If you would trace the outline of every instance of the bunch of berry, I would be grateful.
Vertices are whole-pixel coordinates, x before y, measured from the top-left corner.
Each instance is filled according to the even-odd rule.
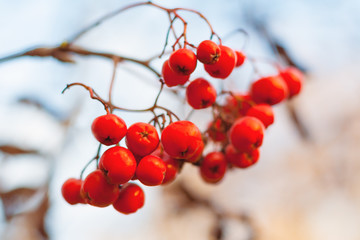
[[[219,45],[211,40],[204,40],[197,47],[186,40],[186,21],[176,12],[180,8],[168,9],[149,2],[141,4],[151,5],[166,11],[169,15],[174,14],[169,30],[173,29],[172,25],[175,19],[180,19],[184,24],[183,34],[177,38],[173,46],[173,51],[168,60],[164,61],[161,74],[149,66],[148,62],[134,61],[148,68],[160,77],[161,87],[152,107],[141,110],[133,110],[121,108],[111,104],[111,87],[108,101],[104,100],[89,87],[80,83],[74,83],[67,86],[65,90],[74,85],[80,85],[88,90],[92,98],[102,102],[108,114],[97,117],[92,124],[92,133],[100,143],[97,156],[93,160],[97,160],[97,168],[82,181],[82,174],[87,166],[83,170],[79,179],[71,178],[62,185],[62,193],[65,200],[70,204],[85,203],[99,207],[105,207],[111,205],[118,211],[125,214],[134,213],[144,205],[144,193],[141,187],[131,181],[138,181],[147,186],[155,186],[172,182],[180,171],[185,162],[199,167],[201,176],[206,182],[217,183],[223,178],[228,168],[246,168],[256,163],[259,158],[259,148],[262,144],[265,129],[274,122],[274,115],[271,106],[296,95],[300,92],[302,84],[302,74],[294,68],[279,69],[279,74],[275,76],[263,77],[252,83],[249,92],[242,94],[230,91],[222,91],[218,93],[214,86],[204,78],[197,78],[188,83],[191,75],[196,69],[198,61],[203,64],[206,72],[213,78],[226,79],[236,67],[240,67],[246,59],[245,54],[223,45],[220,38],[214,33],[210,24],[211,33],[219,38]],[[182,120],[170,110],[158,104],[158,100],[165,84],[169,88],[177,86],[184,86],[187,103],[195,110],[208,108],[212,108],[213,113],[211,121],[206,130],[202,133],[192,121]],[[155,116],[148,123],[142,122],[135,123],[128,128],[123,119],[113,113],[113,110],[118,110],[150,112]],[[205,148],[210,141],[215,142],[217,149],[206,149],[207,154],[203,154]],[[221,103],[217,99],[220,94],[227,94],[226,102]],[[100,149],[102,145],[111,146],[100,157]],[[126,148],[119,145],[122,139],[125,139]],[[208,22],[206,18],[196,11],[190,11],[196,13]],[[185,38],[182,46],[179,42],[180,38]],[[196,49],[196,53],[189,49],[188,46]],[[115,68],[119,59],[114,58]],[[155,110],[166,112],[158,115]],[[173,121],[174,116],[178,121]],[[179,48],[175,49],[178,44]]]

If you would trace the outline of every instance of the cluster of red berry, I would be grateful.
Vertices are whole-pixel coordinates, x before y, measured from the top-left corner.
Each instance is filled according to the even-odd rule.
[[[184,25],[183,34],[177,38],[173,46],[173,51],[168,60],[163,63],[161,74],[149,66],[149,61],[132,60],[148,68],[160,77],[161,87],[152,107],[137,111],[149,111],[155,116],[149,123],[137,122],[128,128],[123,119],[114,114],[112,110],[131,110],[118,107],[111,103],[111,87],[108,101],[101,98],[89,87],[80,83],[74,83],[67,86],[80,85],[88,90],[92,98],[102,102],[108,114],[96,118],[92,124],[92,133],[101,145],[111,146],[100,157],[100,146],[97,155],[93,160],[97,160],[97,169],[91,173],[82,181],[82,173],[80,179],[70,178],[62,185],[62,195],[69,204],[85,203],[99,207],[105,207],[111,205],[118,211],[125,214],[134,213],[144,205],[144,192],[140,186],[130,181],[138,181],[147,186],[155,186],[172,182],[186,162],[199,167],[201,176],[206,182],[217,183],[223,178],[228,168],[245,168],[257,163],[259,156],[259,148],[262,144],[265,129],[274,122],[274,115],[271,106],[296,95],[300,92],[302,84],[302,73],[294,68],[279,69],[279,74],[275,76],[263,77],[252,83],[249,92],[242,94],[230,91],[221,91],[219,94],[212,84],[204,78],[198,78],[189,82],[190,76],[196,69],[198,61],[202,63],[206,72],[213,78],[226,79],[236,67],[240,67],[247,58],[243,53],[222,45],[221,40],[213,30],[207,19],[201,14],[195,11],[190,11],[197,14],[207,22],[213,35],[218,37],[220,44],[207,40],[201,42],[197,47],[187,42],[186,37],[186,22],[177,12],[180,8],[168,9],[149,2],[131,5],[133,7],[143,5],[151,5],[163,10],[174,17],[170,24],[169,33],[172,29],[174,19],[180,19]],[[186,88],[186,100],[193,109],[203,109],[211,107],[213,111],[213,118],[203,134],[192,121],[181,120],[170,110],[157,104],[164,85],[171,87],[180,85]],[[207,154],[203,154],[205,147],[209,141],[216,142],[217,150],[206,149]],[[223,102],[217,97],[221,94],[229,94]],[[119,144],[124,137],[126,148]],[[165,111],[167,114],[157,114],[155,110]],[[115,72],[117,62],[120,58],[114,58]],[[196,53],[190,50],[187,46],[196,49]],[[182,46],[179,41],[181,38],[185,39]],[[177,121],[173,121],[172,117],[176,117]],[[165,119],[169,116],[169,122]],[[176,45],[180,47],[175,50]]]
[[[252,83],[249,93],[244,94],[228,92],[229,96],[225,103],[221,105],[216,103],[217,93],[211,83],[203,78],[198,78],[190,82],[186,88],[186,96],[188,104],[195,109],[204,109],[215,105],[216,113],[206,132],[211,141],[222,143],[221,151],[208,153],[199,163],[201,175],[204,180],[210,183],[216,183],[222,179],[228,167],[246,168],[256,163],[259,157],[259,148],[262,144],[264,135],[264,129],[274,122],[274,114],[271,106],[296,95],[300,92],[302,84],[302,73],[293,66],[279,71],[278,75],[261,78]],[[205,71],[213,78],[226,79],[236,67],[241,66],[247,57],[240,51],[236,51],[223,45],[217,45],[214,41],[206,40],[198,44],[196,56],[193,51],[183,48],[173,52],[168,60],[164,62],[162,72],[165,84],[170,87],[178,85],[184,85],[189,79],[191,74],[197,66],[197,60],[204,64]],[[198,160],[200,156],[193,159]]]
[[[180,121],[172,122],[161,131],[161,142],[156,128],[151,124],[140,122],[134,124],[128,128],[121,118],[113,114],[107,114],[94,119],[92,126],[92,131],[95,137],[101,144],[108,146],[118,144],[125,136],[126,148],[119,146],[112,147],[105,151],[98,162],[98,169],[89,174],[83,181],[79,179],[70,179],[65,182],[62,188],[62,192],[65,199],[69,204],[86,203],[94,206],[105,207],[112,204],[117,211],[127,214],[132,213],[144,205],[144,193],[140,186],[128,181],[138,179],[143,185],[154,186],[172,182],[185,161],[200,166],[201,177],[207,182],[212,183],[218,182],[223,178],[228,167],[246,168],[256,163],[259,157],[259,148],[262,144],[264,135],[264,129],[273,123],[274,115],[271,106],[299,93],[302,83],[301,73],[296,68],[288,68],[281,71],[279,75],[262,78],[252,83],[249,94],[230,93],[224,104],[216,104],[216,113],[206,132],[202,134],[195,124],[189,121]],[[173,52],[168,60],[164,62],[162,74],[166,86],[185,85],[196,66],[197,60],[204,63],[205,69],[212,77],[221,78],[227,78],[235,67],[241,65],[245,59],[245,55],[222,45],[218,45],[210,40],[205,40],[198,46],[196,55],[191,50],[183,48]],[[202,109],[215,105],[217,94],[215,88],[206,80],[201,77],[190,82],[186,88],[186,95],[189,105],[196,109]],[[222,143],[222,150],[208,153],[203,157],[204,144],[203,137],[206,141],[210,140]]]

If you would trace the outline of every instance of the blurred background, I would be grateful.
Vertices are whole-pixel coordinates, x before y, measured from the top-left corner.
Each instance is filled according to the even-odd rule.
[[[113,66],[110,60],[92,57],[74,57],[75,64],[60,62],[52,58],[25,57],[0,63],[0,194],[2,206],[0,210],[0,239],[51,239],[55,240],[88,239],[158,239],[295,240],[360,240],[360,16],[360,1],[320,0],[286,1],[247,0],[209,1],[172,0],[167,2],[153,1],[170,8],[183,7],[198,10],[207,17],[218,34],[224,36],[236,29],[245,29],[250,37],[239,34],[224,39],[224,44],[243,51],[252,58],[291,62],[305,71],[306,77],[303,92],[292,101],[275,106],[275,123],[267,130],[259,162],[249,169],[229,171],[221,183],[209,186],[202,181],[196,167],[187,164],[176,181],[165,187],[144,187],[146,197],[145,206],[135,214],[127,216],[119,213],[112,208],[96,208],[88,206],[70,206],[61,197],[61,185],[67,178],[78,177],[85,164],[96,155],[97,143],[89,128],[94,118],[105,113],[101,105],[90,99],[86,90],[75,87],[61,95],[67,83],[81,82],[91,86],[103,97],[107,94]],[[36,46],[56,46],[105,14],[132,3],[130,0],[79,1],[41,0],[0,0],[0,58]],[[106,22],[83,37],[75,44],[92,50],[110,52],[140,59],[146,59],[159,54],[163,48],[169,23],[165,13],[147,6],[130,10]],[[143,108],[151,105],[159,88],[158,80],[147,70],[130,63],[121,63],[118,69],[114,91],[114,103],[129,108]],[[251,62],[246,61],[243,67],[233,72],[224,86],[244,92],[255,78]],[[206,25],[198,16],[183,12],[189,24],[188,41],[196,45],[210,34]],[[184,118],[190,111],[190,107],[167,90],[158,101]],[[128,125],[138,121],[148,121],[150,115],[118,112]],[[207,109],[195,113],[191,118],[202,129],[207,126],[210,114]],[[274,74],[274,68],[262,61],[255,63],[262,75]],[[153,67],[160,70],[165,57],[153,62]],[[204,76],[205,72],[198,67],[193,77]],[[220,80],[210,79],[213,84],[220,88]],[[87,172],[95,168],[92,164]]]

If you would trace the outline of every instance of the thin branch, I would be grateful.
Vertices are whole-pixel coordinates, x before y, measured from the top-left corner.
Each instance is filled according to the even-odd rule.
[[[112,93],[114,82],[115,82],[116,74],[117,67],[119,60],[120,59],[116,58],[114,59],[113,72],[110,84],[109,91],[109,102],[111,105],[112,101]]]
[[[99,144],[99,146],[97,150],[96,156],[94,157],[85,165],[80,174],[80,178],[81,180],[83,179],[83,175],[88,166],[94,161],[97,161],[99,159],[100,155],[101,148],[102,144]]]

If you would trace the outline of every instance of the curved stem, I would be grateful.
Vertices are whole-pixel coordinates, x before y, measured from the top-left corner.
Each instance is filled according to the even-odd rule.
[[[83,179],[83,175],[88,166],[94,161],[97,161],[98,160],[100,156],[100,152],[102,144],[99,144],[99,146],[95,157],[93,158],[85,165],[80,174],[80,178],[81,180]]]
[[[68,89],[72,87],[73,86],[81,86],[88,90],[91,98],[96,100],[102,103],[105,109],[108,114],[110,113],[109,108],[109,104],[102,99],[93,89],[86,85],[81,83],[74,83],[70,84],[66,84],[68,85],[63,89],[62,94]]]

